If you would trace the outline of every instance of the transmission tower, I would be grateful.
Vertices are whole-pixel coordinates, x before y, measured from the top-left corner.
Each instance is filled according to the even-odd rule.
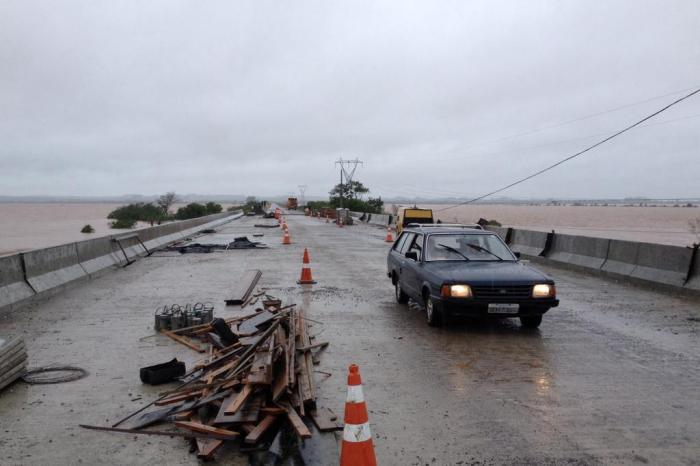
[[[300,194],[299,202],[299,206],[306,206],[305,199],[305,193],[308,187],[308,185],[298,185],[298,187]]]
[[[342,189],[344,182],[344,176],[345,178],[345,184],[350,184],[353,180],[354,175],[358,165],[362,165],[364,163],[358,159],[352,160],[345,160],[341,158],[334,163],[340,166],[340,185]],[[343,199],[342,194],[340,197],[340,205],[342,208]]]

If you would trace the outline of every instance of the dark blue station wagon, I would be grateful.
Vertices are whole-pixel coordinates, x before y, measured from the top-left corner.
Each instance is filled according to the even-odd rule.
[[[520,261],[518,255],[512,252],[496,233],[470,227],[425,225],[409,227],[398,237],[388,255],[387,263],[389,276],[395,288],[396,301],[404,305],[410,298],[425,307],[427,323],[432,326],[438,326],[446,322],[452,314],[476,317],[519,318],[523,327],[536,328],[540,325],[544,313],[559,304],[554,281],[542,272]]]

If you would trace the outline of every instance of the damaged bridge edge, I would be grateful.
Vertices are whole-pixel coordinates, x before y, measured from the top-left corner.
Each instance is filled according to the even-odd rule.
[[[45,299],[63,291],[109,271],[125,266],[167,245],[193,235],[204,229],[212,229],[242,217],[242,212],[227,213],[170,223],[134,231],[133,233],[112,235],[0,257],[0,313],[11,312],[39,300]]]

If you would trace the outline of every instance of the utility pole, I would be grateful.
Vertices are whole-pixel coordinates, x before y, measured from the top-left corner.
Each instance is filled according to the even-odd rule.
[[[340,166],[340,185],[341,189],[340,198],[340,207],[343,208],[343,199],[342,190],[344,185],[343,182],[343,177],[345,174],[345,180],[348,185],[352,182],[357,166],[364,163],[358,159],[352,160],[345,160],[341,158],[334,163]]]

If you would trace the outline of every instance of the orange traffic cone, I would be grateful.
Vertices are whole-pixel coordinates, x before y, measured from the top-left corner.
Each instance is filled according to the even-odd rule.
[[[314,284],[317,282],[313,280],[310,265],[310,260],[308,251],[305,247],[304,251],[302,267],[300,279],[296,282],[299,284]]]
[[[282,244],[285,245],[287,245],[292,244],[289,232],[286,228],[284,231],[284,232]]]
[[[274,213],[274,217],[277,219],[279,219],[281,215],[281,210],[278,208],[276,208]]]
[[[288,226],[286,222],[287,221],[283,221],[282,225],[282,229],[285,231],[288,231]]]
[[[394,240],[392,236],[392,230],[390,226],[388,226],[387,229],[387,233],[386,237],[385,242],[392,242],[392,244]]]
[[[368,418],[367,410],[363,395],[361,379],[358,366],[353,364],[349,366],[347,399],[346,397],[343,439],[341,449],[340,466],[377,466]]]

